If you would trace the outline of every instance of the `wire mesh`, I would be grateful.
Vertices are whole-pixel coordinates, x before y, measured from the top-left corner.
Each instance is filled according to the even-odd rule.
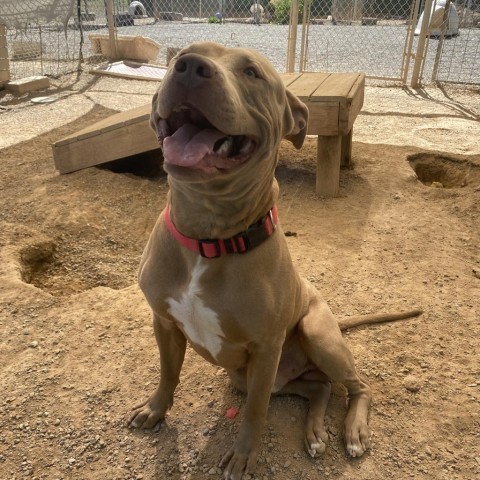
[[[441,21],[437,30],[429,41],[434,44],[429,47],[437,50],[436,61],[433,67],[432,76],[432,81],[472,84],[480,84],[480,0],[462,0],[449,4],[448,0],[442,13],[443,2],[437,0],[435,5]],[[458,35],[451,27],[458,22]]]
[[[305,69],[313,71],[323,70],[344,71],[361,71],[372,77],[383,77],[400,79],[407,32],[413,4],[411,0],[333,0],[332,2],[324,0],[312,0],[310,7],[310,22],[307,40],[308,45]]]
[[[110,56],[109,33],[114,32],[119,48],[133,57],[131,46],[126,45],[139,36],[146,39],[138,49],[144,52],[145,58],[132,58],[144,62],[165,64],[174,51],[196,41],[209,40],[230,46],[241,46],[255,48],[265,55],[279,71],[286,71],[291,0],[0,0],[0,24],[5,24],[10,75],[13,79],[39,74],[58,76],[78,68],[81,62],[91,64],[103,62]],[[372,77],[401,79],[406,65],[411,64],[418,44],[418,36],[412,36],[412,49],[408,48],[407,34],[418,28],[418,18],[410,19],[415,0],[299,0],[299,32],[297,38],[297,58],[301,48],[302,33],[305,28],[304,62],[297,61],[297,67],[312,71],[361,71]],[[453,5],[459,14],[459,35],[438,35],[428,39],[423,70],[424,83],[433,80],[480,84],[480,0],[457,0]],[[416,0],[421,2],[418,13],[423,12],[423,0]],[[436,4],[448,0],[434,0]],[[109,16],[109,3],[112,8]]]
[[[79,46],[80,38],[77,30],[71,28],[75,22],[76,10],[76,0],[0,0],[0,23],[7,26],[7,45],[9,57],[10,75],[13,79],[37,75],[45,75],[58,76],[76,69],[79,58]]]
[[[156,62],[165,64],[170,51],[186,46],[195,41],[203,41],[208,40],[218,42],[227,46],[238,46],[254,48],[269,58],[278,70],[284,72],[288,39],[288,8],[286,12],[286,20],[278,21],[274,16],[274,5],[264,0],[145,0],[137,1],[115,0],[113,4],[114,10],[114,20],[117,36],[142,36],[154,41],[161,46]],[[97,18],[82,22],[88,38],[92,38],[92,30],[96,30],[93,34],[102,35],[107,34],[105,9],[103,0],[97,1],[88,0],[89,13],[94,13]],[[86,41],[84,53],[88,56],[95,53],[91,48],[91,42]]]
[[[425,59],[422,68],[423,82],[428,83],[432,80],[479,84],[480,80],[480,0],[458,0],[457,5],[447,0],[434,0],[432,12],[428,24],[426,50],[418,52],[420,28],[423,19],[424,1],[420,2],[417,15],[413,15],[415,1],[401,0],[301,0],[300,5],[300,16],[304,16],[303,7],[307,10],[306,15],[308,32],[305,36],[305,57],[299,68],[311,71],[361,71],[372,77],[408,80],[406,67],[410,66],[416,56]],[[410,33],[414,34],[410,43],[407,38]]]

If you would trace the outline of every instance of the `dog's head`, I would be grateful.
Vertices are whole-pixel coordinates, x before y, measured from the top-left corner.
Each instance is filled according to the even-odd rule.
[[[261,162],[269,163],[269,170],[273,172],[280,142],[283,138],[289,139],[298,149],[302,146],[306,133],[308,117],[308,110],[300,100],[286,90],[281,79],[271,64],[255,50],[228,48],[209,42],[193,44],[182,50],[172,61],[165,77],[153,100],[151,123],[163,148],[165,170],[176,177],[216,177],[249,168],[255,163],[255,170]]]

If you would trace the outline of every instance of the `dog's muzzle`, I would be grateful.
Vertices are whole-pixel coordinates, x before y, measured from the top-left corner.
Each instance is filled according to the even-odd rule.
[[[163,148],[164,158],[167,164],[199,169],[210,173],[230,169],[243,163],[249,158],[256,148],[256,144],[254,140],[244,135],[229,135],[216,128],[199,110],[189,104],[182,104],[175,107],[168,118],[155,118],[158,141]]]

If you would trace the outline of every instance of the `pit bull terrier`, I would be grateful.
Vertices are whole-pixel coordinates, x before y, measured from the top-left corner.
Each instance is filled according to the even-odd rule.
[[[342,338],[341,329],[365,323],[392,320],[418,315],[419,311],[396,314],[351,318],[339,324],[318,291],[299,276],[294,267],[277,216],[278,187],[274,174],[281,140],[286,138],[300,149],[306,135],[308,116],[307,107],[287,90],[272,65],[254,50],[226,47],[208,42],[194,44],[182,50],[173,60],[153,102],[151,123],[163,148],[164,162],[170,188],[166,207],[156,223],[142,257],[139,275],[140,286],[153,311],[154,330],[160,353],[161,374],[159,385],[151,397],[135,408],[129,420],[130,427],[153,429],[165,416],[172,404],[188,341],[196,352],[210,362],[226,369],[234,385],[247,393],[244,416],[237,439],[221,461],[225,479],[238,480],[254,468],[271,394],[298,394],[310,400],[305,433],[305,445],[312,458],[324,452],[328,436],[323,422],[330,392],[330,380],[346,385],[349,399],[344,431],[346,450],[351,457],[360,457],[369,447],[368,409],[371,397],[369,386],[356,372],[352,355]]]

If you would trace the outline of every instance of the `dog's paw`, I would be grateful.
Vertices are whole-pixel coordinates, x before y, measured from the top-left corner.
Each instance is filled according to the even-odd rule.
[[[353,458],[356,458],[361,456],[365,453],[366,449],[366,448],[360,445],[348,444],[346,446],[347,454]]]
[[[127,423],[129,427],[140,429],[153,429],[154,431],[158,431],[162,421],[165,417],[166,409],[161,408],[150,399],[145,402],[133,408],[133,411],[129,418]]]
[[[345,431],[345,442],[347,454],[351,457],[355,458],[360,457],[370,448],[370,432],[368,427],[365,422],[359,422],[358,425],[354,425],[349,429]]]
[[[310,411],[306,424],[306,428],[304,440],[306,449],[309,454],[312,458],[316,458],[325,452],[329,437],[324,425],[323,418],[319,418],[312,416]]]
[[[240,480],[248,474],[253,473],[256,464],[257,454],[257,449],[253,446],[255,442],[248,442],[243,443],[237,439],[237,441],[233,447],[224,456],[219,465],[224,471],[223,478],[226,480]]]
[[[322,428],[318,428],[310,430],[308,429],[306,433],[305,440],[305,446],[307,451],[312,458],[315,458],[319,456],[324,453],[326,449],[326,445],[328,441],[328,435],[322,424]]]
[[[324,453],[326,449],[326,445],[324,442],[320,441],[321,442],[316,442],[308,444],[307,442],[307,450],[311,457],[314,458],[318,457],[319,455]]]

